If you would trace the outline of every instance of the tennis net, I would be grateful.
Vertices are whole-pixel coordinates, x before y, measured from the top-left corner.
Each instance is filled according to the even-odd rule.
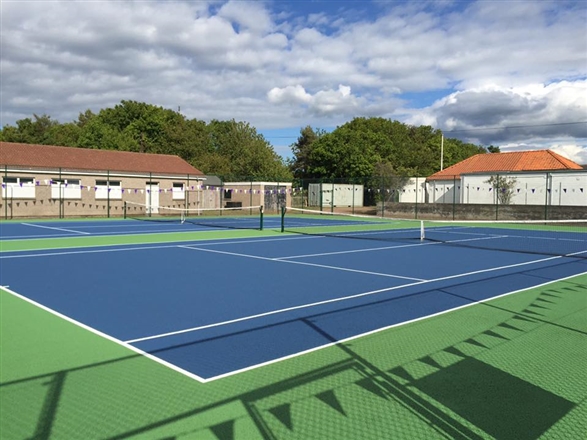
[[[438,243],[445,245],[535,254],[587,258],[587,219],[573,220],[531,220],[509,221],[449,221],[404,219],[375,216],[334,213],[288,207],[282,211],[281,224],[281,231],[309,235],[400,242]]]
[[[263,206],[255,206],[224,208],[188,209],[176,207],[155,206],[127,201],[124,204],[124,218],[152,222],[162,222],[184,224],[191,224],[210,227],[233,229],[263,229]]]

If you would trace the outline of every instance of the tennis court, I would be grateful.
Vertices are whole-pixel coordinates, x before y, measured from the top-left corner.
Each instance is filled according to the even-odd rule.
[[[584,222],[481,224],[389,220],[298,212],[263,216],[259,209],[249,209],[244,216],[147,216],[141,220],[1,222],[0,284],[3,288],[3,398],[3,410],[14,400],[21,412],[29,399],[37,404],[26,409],[28,424],[13,425],[17,409],[4,415],[0,427],[12,439],[40,434],[65,438],[80,423],[78,411],[91,413],[88,437],[109,438],[151,437],[156,438],[384,438],[386,432],[397,432],[397,438],[536,438],[585,429],[587,386],[581,366],[587,359],[585,312],[587,308],[587,228]],[[76,377],[96,374],[111,394],[76,389]],[[110,422],[113,400],[134,404]],[[74,337],[42,342],[53,331],[79,334]],[[356,419],[363,415],[382,419],[370,424]],[[125,384],[109,370],[124,369]],[[23,354],[37,351],[44,356],[27,359]],[[198,395],[185,398],[183,387]],[[88,411],[94,398],[101,404]],[[52,352],[63,347],[67,355]],[[83,394],[89,401],[76,401]]]

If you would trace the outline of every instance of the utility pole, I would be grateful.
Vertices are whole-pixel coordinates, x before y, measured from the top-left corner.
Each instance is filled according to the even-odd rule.
[[[444,140],[443,133],[441,133],[441,150],[440,167],[441,172],[443,169],[443,146]]]

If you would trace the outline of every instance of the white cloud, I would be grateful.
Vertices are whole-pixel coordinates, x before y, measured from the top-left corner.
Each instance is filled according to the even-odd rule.
[[[268,98],[270,102],[277,104],[306,104],[312,101],[312,96],[306,92],[304,88],[300,85],[296,85],[294,86],[288,86],[284,88],[275,88],[271,89],[268,93]]]
[[[257,34],[260,34],[271,30],[273,26],[272,20],[268,12],[261,3],[249,2],[242,2],[231,0],[219,9],[218,16],[226,19],[245,29]]]
[[[576,144],[555,144],[550,146],[550,149],[559,154],[565,157],[574,161],[579,164],[587,165],[587,149]]]
[[[291,106],[302,104],[306,106],[311,113],[319,116],[332,115],[342,115],[349,116],[360,109],[360,101],[357,97],[352,95],[350,86],[340,85],[337,90],[321,90],[312,95],[307,92],[301,85],[283,87],[281,88],[274,88],[269,91],[267,95],[269,102],[276,104],[283,104]]]
[[[485,144],[498,142],[505,139],[542,138],[566,136],[582,138],[587,138],[587,83],[586,79],[576,81],[563,81],[547,85],[539,84],[531,84],[521,87],[505,88],[494,84],[453,93],[424,109],[413,111],[408,121],[414,125],[426,124],[441,128],[449,132],[453,131],[471,139],[475,139]]]
[[[586,119],[587,39],[577,37],[578,30],[587,28],[585,2],[516,2],[506,4],[490,2],[375,3],[350,1],[334,5],[330,3],[237,1],[151,2],[6,2],[2,4],[1,30],[2,68],[2,124],[14,124],[15,120],[44,112],[63,122],[75,119],[80,111],[115,105],[123,99],[134,99],[181,110],[188,118],[246,120],[260,129],[311,125],[317,127],[339,125],[356,116],[383,116],[415,124],[426,123],[442,129],[477,129],[485,127],[561,123]],[[587,149],[585,126],[549,126],[542,129],[478,131],[472,140],[505,144],[525,141],[528,136]],[[444,98],[439,99],[438,90],[446,90]],[[436,98],[426,98],[429,90]]]

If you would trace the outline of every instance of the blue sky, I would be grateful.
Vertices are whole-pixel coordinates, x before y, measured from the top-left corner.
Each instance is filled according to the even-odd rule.
[[[20,1],[2,0],[2,93],[0,114],[3,126],[36,114],[47,114],[63,123],[75,120],[80,112],[114,106],[122,100],[135,100],[180,110],[188,118],[247,121],[266,137],[280,155],[288,157],[301,128],[308,125],[328,131],[356,117],[383,117],[414,125],[429,125],[443,130],[447,136],[483,145],[499,145],[503,151],[550,148],[580,163],[587,163],[587,1],[311,1],[217,1]]]

